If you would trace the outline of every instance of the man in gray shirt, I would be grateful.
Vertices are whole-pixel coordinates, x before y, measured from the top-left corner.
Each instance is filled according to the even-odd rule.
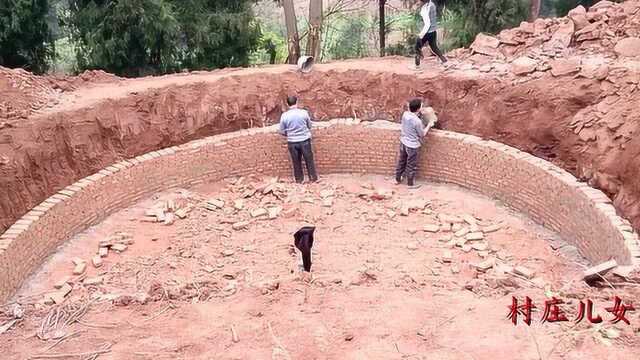
[[[414,183],[418,160],[418,155],[421,147],[424,141],[424,138],[429,130],[435,123],[435,119],[424,126],[421,118],[422,100],[416,98],[409,101],[409,111],[405,111],[402,116],[401,123],[400,147],[398,161],[396,169],[396,184],[402,183],[403,177],[406,177],[409,188],[416,188],[420,187]]]
[[[310,182],[316,182],[318,179],[315,167],[311,142],[311,119],[308,111],[298,108],[298,98],[295,96],[288,96],[287,103],[290,109],[281,115],[280,124],[280,133],[287,137],[288,147],[292,161],[294,174],[295,179],[297,183],[302,183],[304,179],[304,175],[302,167],[302,158],[304,158]]]

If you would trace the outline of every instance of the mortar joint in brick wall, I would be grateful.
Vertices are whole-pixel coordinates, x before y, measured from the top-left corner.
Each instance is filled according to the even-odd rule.
[[[27,216],[23,216],[22,218],[15,222],[15,224],[22,225],[27,225],[27,226],[31,225],[34,221],[33,219],[29,219],[25,218]]]
[[[105,169],[100,170],[98,173],[105,176],[106,177],[113,175],[113,172],[105,168]]]
[[[87,177],[86,179],[94,182],[98,181],[103,178],[105,177],[105,175],[98,172],[99,173],[96,173]]]
[[[69,198],[70,200],[70,196],[60,192],[59,192],[50,197],[51,199],[55,199],[58,200],[63,201],[63,202],[68,200]]]
[[[51,196],[44,201],[45,203],[50,204],[53,206],[54,205],[61,203],[63,200],[59,198],[56,195],[58,194],[55,194]]]
[[[69,197],[73,196],[76,192],[76,190],[72,190],[68,187],[64,189],[59,191],[58,193],[66,196]]]
[[[29,213],[25,215],[21,218],[23,219],[35,221],[39,220],[40,216],[41,215],[29,215]]]
[[[133,159],[126,159],[120,162],[125,165],[127,168],[132,167],[138,164],[138,162]]]
[[[12,235],[16,235],[16,236],[22,233],[24,229],[20,225],[16,225],[14,224],[5,231],[5,234]]]
[[[2,234],[0,236],[0,240],[6,240],[11,241],[17,238],[19,234],[20,233],[12,232],[11,233],[7,230]]]
[[[82,189],[86,188],[88,186],[93,184],[93,181],[87,178],[84,178],[74,183],[74,185]]]
[[[70,185],[65,188],[64,190],[65,190],[76,193],[82,190],[82,188],[74,184],[75,185]]]
[[[25,215],[27,216],[32,216],[40,218],[41,216],[45,214],[45,212],[40,210],[37,210],[34,208]]]

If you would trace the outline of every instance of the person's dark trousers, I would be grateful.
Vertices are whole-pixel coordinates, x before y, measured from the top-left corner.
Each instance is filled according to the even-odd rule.
[[[398,161],[396,171],[396,180],[398,183],[402,182],[403,175],[406,175],[408,185],[413,187],[417,168],[418,156],[420,148],[412,148],[408,147],[401,143],[400,146]]]
[[[311,140],[309,139],[301,142],[288,142],[288,148],[291,156],[293,167],[295,180],[299,183],[302,183],[304,179],[304,175],[302,165],[302,159],[304,158],[309,178],[312,183],[318,180],[314,160]]]
[[[315,228],[314,226],[306,226],[299,229],[294,235],[294,244],[297,249],[301,251],[303,263],[303,267],[306,272],[310,272],[311,266],[312,265],[311,258],[311,249],[313,245],[314,238],[313,236]]]
[[[415,51],[416,49],[415,65],[419,67],[422,56],[422,48],[427,42],[434,53],[444,64],[448,60],[444,57],[437,44],[437,31],[432,32],[428,33],[423,37],[417,39],[416,44]]]

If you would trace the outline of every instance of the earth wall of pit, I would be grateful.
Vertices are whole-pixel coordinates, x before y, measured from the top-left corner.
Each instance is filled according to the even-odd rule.
[[[291,176],[291,167],[285,139],[277,133],[277,125],[239,131],[213,136],[156,151],[114,164],[69,186],[48,198],[25,215],[0,236],[0,301],[8,300],[22,284],[56,249],[72,236],[103,219],[110,214],[154,193],[179,186],[190,186],[207,181],[217,181],[226,177],[254,174],[269,176]],[[499,200],[559,234],[578,248],[581,254],[593,263],[615,259],[621,264],[636,265],[640,262],[640,249],[637,235],[627,221],[618,216],[608,196],[577,180],[571,174],[545,161],[506,145],[469,135],[446,131],[432,130],[420,154],[419,177],[430,181],[456,184]],[[399,125],[384,121],[362,123],[348,118],[315,124],[313,144],[319,173],[363,173],[392,175],[399,147]]]

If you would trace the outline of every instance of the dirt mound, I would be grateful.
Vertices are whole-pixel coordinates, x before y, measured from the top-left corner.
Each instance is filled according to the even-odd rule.
[[[100,70],[94,70],[86,71],[77,76],[64,76],[56,75],[38,76],[21,69],[9,69],[0,66],[0,92],[3,96],[0,100],[0,121],[25,119],[42,109],[56,105],[61,93],[73,91],[88,85],[118,81],[118,77]]]
[[[537,19],[534,23],[524,22],[517,28],[505,30],[495,37],[482,34],[478,36],[468,50],[461,51],[461,55],[475,63],[495,61],[505,61],[512,62],[521,57],[526,57],[536,62],[531,71],[545,71],[550,69],[549,63],[555,59],[597,54],[601,57],[611,58],[620,57],[632,57],[640,55],[640,5],[640,1],[630,1],[620,4],[602,0],[587,11],[582,5],[570,11],[567,17],[561,18]]]
[[[68,77],[64,79],[67,82],[72,84],[74,89],[80,88],[89,84],[97,84],[115,82],[121,79],[117,76],[106,72],[101,70],[87,70],[77,76],[72,77]]]
[[[640,80],[640,1],[629,1],[619,4],[603,0],[587,10],[581,6],[571,10],[566,18],[539,19],[532,23],[523,22],[519,27],[503,31],[495,37],[480,34],[469,48],[459,52],[460,57],[468,61],[467,66],[482,72],[514,75],[513,83],[525,83],[535,79],[544,79],[548,77],[570,79],[574,86],[562,84],[570,91],[574,91],[581,79],[593,80],[598,92],[593,98],[581,98],[585,105],[564,125],[572,131],[562,142],[573,158],[583,158],[574,165],[563,165],[576,175],[608,193],[614,200],[615,205],[629,218],[633,220],[636,227],[640,227],[640,205],[637,200],[640,195],[640,182],[637,178],[638,168],[640,164],[640,143],[634,135],[640,126],[640,116],[636,110],[640,104],[640,98],[637,93]],[[557,148],[553,143],[546,143],[548,149]],[[535,121],[545,121],[536,117]]]
[[[17,118],[27,118],[33,111],[49,104],[49,101],[56,96],[56,92],[47,78],[34,75],[22,69],[9,69],[0,67],[0,93],[2,93],[2,99],[0,99],[0,120],[7,120]]]

